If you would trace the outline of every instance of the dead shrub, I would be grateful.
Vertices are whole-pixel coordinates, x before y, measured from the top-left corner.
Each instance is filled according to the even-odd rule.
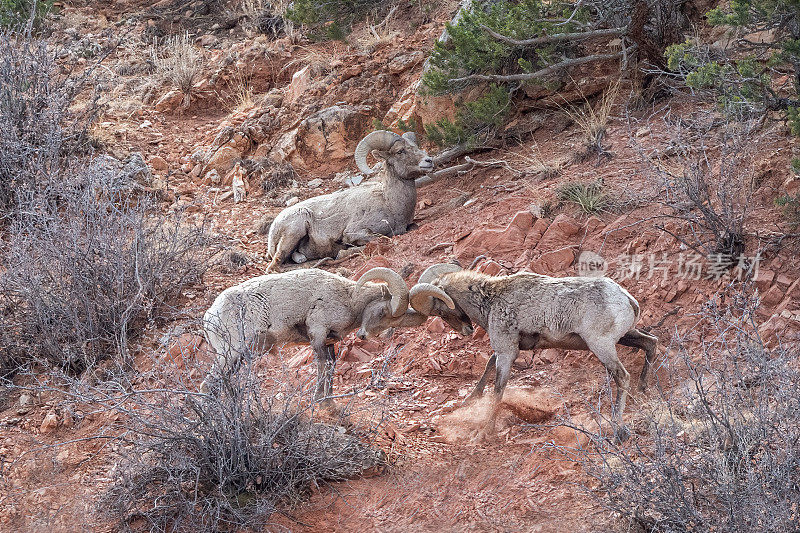
[[[184,103],[188,103],[195,83],[204,66],[202,52],[195,47],[188,33],[188,32],[170,37],[161,49],[153,48],[152,59],[155,66],[157,76],[179,90],[184,94]]]
[[[124,363],[127,359],[129,343],[148,324],[161,324],[170,317],[170,306],[185,287],[197,282],[211,261],[210,238],[204,222],[193,222],[179,212],[171,215],[163,214],[153,199],[145,195],[133,199],[106,188],[97,177],[85,173],[75,183],[49,189],[20,200],[20,213],[9,226],[7,236],[0,245],[0,368],[5,374],[33,362],[41,362],[78,372],[108,357]]]
[[[384,463],[385,455],[381,450],[365,444],[342,427],[317,422],[311,391],[287,381],[278,381],[267,392],[252,371],[253,353],[246,351],[244,364],[215,382],[216,393],[212,396],[199,394],[182,385],[170,385],[158,390],[135,392],[121,409],[126,420],[114,485],[103,498],[102,507],[121,522],[122,527],[137,531],[207,532],[244,530],[262,531],[276,510],[285,509],[305,496],[311,488],[327,481],[339,481],[355,477]]]
[[[746,234],[745,221],[752,207],[752,194],[755,189],[754,176],[754,164],[758,157],[756,133],[757,122],[734,122],[709,112],[706,117],[702,112],[691,124],[681,120],[665,124],[666,138],[662,149],[642,154],[649,171],[653,201],[664,208],[664,213],[655,217],[675,221],[682,225],[679,231],[674,231],[659,223],[655,227],[668,233],[696,252],[705,255],[718,255],[734,266],[745,249]]]
[[[578,459],[597,484],[589,489],[607,509],[647,532],[723,531],[728,532],[793,532],[800,526],[800,373],[796,366],[797,353],[782,347],[770,350],[759,337],[754,311],[756,302],[740,294],[727,294],[728,308],[714,301],[708,304],[696,331],[674,339],[658,394],[640,409],[637,433],[626,443],[618,444],[591,432],[592,447],[565,452]]]
[[[60,73],[54,58],[60,51],[45,39],[34,35],[30,32],[2,29],[0,35],[0,110],[0,216],[7,221],[15,215],[18,196],[29,194],[54,179],[60,181],[64,179],[63,172],[73,157],[87,153],[89,146],[88,129],[101,111],[98,102],[99,94],[93,90],[95,69],[105,57],[106,51],[78,74],[67,64],[62,65],[66,74]]]

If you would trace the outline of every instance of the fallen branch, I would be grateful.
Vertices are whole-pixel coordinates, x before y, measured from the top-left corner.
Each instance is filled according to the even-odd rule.
[[[525,40],[517,40],[498,33],[491,28],[485,25],[481,25],[482,29],[498,40],[516,46],[535,46],[548,44],[565,41],[576,41],[606,36],[618,36],[624,34],[626,29],[622,27],[596,30],[592,30],[584,32],[564,33],[552,35],[547,35]]]
[[[467,172],[471,170],[475,167],[486,168],[506,165],[506,162],[501,160],[483,161],[477,161],[467,156],[464,163],[446,168],[415,180],[416,188],[424,187],[448,177]]]
[[[415,184],[417,188],[423,187],[445,178],[450,177],[470,170],[474,167],[472,163],[465,163],[453,166],[452,166],[424,176],[415,180]]]
[[[484,148],[491,148],[487,146],[472,146],[461,144],[447,150],[435,156],[433,160],[435,166],[440,166],[456,159],[462,156]]]
[[[613,54],[599,54],[569,59],[554,64],[532,73],[524,73],[508,75],[488,74],[473,74],[458,78],[450,79],[448,83],[455,84],[470,81],[484,81],[503,82],[528,81],[549,75],[559,70],[594,61],[611,60],[622,57],[625,54],[621,51]]]

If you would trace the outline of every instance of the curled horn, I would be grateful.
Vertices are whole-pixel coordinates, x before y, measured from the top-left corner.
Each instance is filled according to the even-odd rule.
[[[418,281],[417,284],[431,283],[440,276],[447,273],[456,272],[463,270],[460,266],[450,263],[439,263],[428,268],[423,272]]]
[[[391,269],[383,267],[377,267],[369,270],[362,275],[357,283],[356,290],[360,289],[367,281],[376,280],[386,281],[391,297],[391,312],[393,317],[398,317],[407,311],[409,302],[409,291],[405,282],[400,275]]]
[[[452,299],[440,288],[429,283],[418,283],[411,289],[409,298],[411,306],[415,311],[424,315],[430,315],[434,303],[433,299],[435,298],[444,302],[449,309],[454,309],[455,305]]]
[[[408,132],[403,133],[402,138],[412,143],[413,145],[418,146],[418,142],[416,134],[412,131],[408,131]]]
[[[369,167],[366,157],[373,149],[383,150],[387,150],[396,140],[402,138],[394,132],[383,130],[378,130],[369,134],[360,141],[356,148],[354,156],[358,169],[366,175],[373,174],[376,169]]]

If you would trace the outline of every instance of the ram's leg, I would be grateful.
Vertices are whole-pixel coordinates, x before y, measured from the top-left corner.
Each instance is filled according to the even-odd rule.
[[[489,412],[487,419],[482,429],[478,431],[472,440],[478,442],[493,439],[496,433],[496,421],[504,392],[510,373],[513,362],[519,356],[519,335],[517,331],[508,331],[504,325],[492,324],[490,321],[489,330],[490,342],[494,351],[495,363],[495,376],[494,389],[490,395]]]
[[[306,236],[305,228],[289,228],[283,230],[276,246],[274,254],[266,269],[266,273],[276,272],[280,271],[280,267],[289,257],[295,249],[300,241]]]
[[[488,416],[484,425],[475,435],[472,440],[473,443],[479,443],[493,439],[496,435],[496,421],[500,408],[505,387],[509,377],[512,364],[518,355],[518,350],[510,354],[507,352],[496,352],[496,368],[494,388],[489,396],[489,407]]]
[[[317,383],[315,391],[315,400],[320,402],[325,409],[334,410],[336,408],[334,400],[330,397],[332,394],[333,378],[336,357],[335,350],[335,346],[327,338],[327,332],[320,331],[316,332],[309,332],[311,339],[311,344],[314,351],[317,365]]]
[[[657,352],[658,338],[643,332],[637,329],[632,329],[625,334],[618,342],[618,344],[641,349],[645,352],[645,359],[639,379],[638,390],[643,393],[647,387],[647,377],[649,369],[653,362]]]
[[[497,356],[493,353],[486,364],[484,372],[472,392],[465,399],[463,403],[466,405],[471,403],[483,396],[485,386],[488,380],[488,377],[491,372],[495,370],[495,367]]]
[[[241,360],[244,331],[233,333],[217,323],[212,322],[204,324],[204,333],[207,341],[212,348],[216,356],[208,375],[200,385],[200,393],[209,394],[214,392],[212,386],[215,380],[219,380],[229,375],[237,370]]]
[[[618,424],[617,437],[621,440],[627,438],[628,432],[624,425],[622,416],[625,406],[630,387],[630,375],[619,359],[616,351],[615,342],[604,339],[598,339],[592,340],[584,339],[588,347],[601,361],[614,380],[617,387],[617,391],[613,418]]]

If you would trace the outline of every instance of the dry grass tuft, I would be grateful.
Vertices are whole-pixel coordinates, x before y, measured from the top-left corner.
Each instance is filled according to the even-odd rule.
[[[195,83],[204,65],[202,53],[193,45],[188,32],[169,38],[163,47],[159,51],[153,46],[152,57],[155,68],[156,76],[177,88],[188,97],[191,93]]]
[[[559,106],[562,110],[581,130],[589,153],[596,153],[600,155],[607,153],[602,144],[611,115],[613,104],[619,94],[620,86],[618,81],[611,84],[604,92],[597,104],[591,105],[585,97],[584,104],[578,106],[574,105]]]

